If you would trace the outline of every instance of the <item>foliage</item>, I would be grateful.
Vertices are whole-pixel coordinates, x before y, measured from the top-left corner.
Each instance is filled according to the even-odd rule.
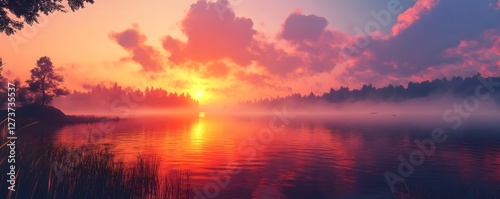
[[[37,62],[37,66],[31,70],[31,78],[25,82],[28,84],[29,91],[31,91],[34,96],[34,102],[42,105],[46,105],[50,103],[55,97],[57,97],[70,94],[66,88],[60,88],[60,85],[63,81],[63,77],[55,72],[53,64],[49,57],[44,56],[40,58]]]
[[[38,20],[41,14],[47,15],[54,12],[67,12],[63,4],[63,0],[0,0],[0,33],[3,32],[8,35],[14,34],[17,30],[21,30],[24,26],[24,22],[30,25],[40,22]],[[84,8],[84,3],[89,3],[93,4],[95,0],[67,0],[67,4],[72,11],[75,11],[81,8]],[[21,20],[15,20],[12,16],[19,18]]]

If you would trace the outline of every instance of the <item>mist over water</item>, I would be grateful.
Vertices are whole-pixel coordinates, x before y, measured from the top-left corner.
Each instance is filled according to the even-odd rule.
[[[497,94],[479,96],[467,91],[458,91],[458,95],[438,93],[415,97],[418,89],[387,98],[383,94],[387,88],[377,90],[371,86],[372,91],[353,91],[345,97],[333,90],[321,96],[311,95],[307,96],[293,95],[283,98],[263,99],[259,101],[215,106],[205,104],[201,106],[189,105],[193,99],[172,95],[189,103],[183,107],[167,107],[159,103],[166,95],[160,95],[146,103],[130,102],[87,104],[88,108],[80,108],[64,101],[56,101],[55,105],[60,107],[65,113],[73,115],[96,115],[120,117],[119,121],[104,121],[100,123],[65,126],[51,129],[49,135],[36,135],[36,129],[28,128],[24,131],[42,142],[52,142],[73,146],[89,143],[105,146],[127,162],[134,162],[137,154],[161,158],[161,174],[184,169],[189,171],[194,194],[201,198],[214,195],[218,198],[389,198],[396,194],[417,194],[440,198],[444,194],[455,198],[478,193],[488,196],[497,194],[500,183],[500,105]],[[393,185],[387,176],[388,171],[403,180]],[[417,163],[412,155],[421,152],[422,156]],[[102,124],[110,129],[105,133],[99,133]],[[406,164],[411,173],[404,174],[401,169]],[[436,132],[439,132],[444,141],[436,141]],[[427,150],[432,144],[432,154]],[[425,141],[428,145],[420,145]]]
[[[381,102],[365,101],[334,103],[330,103],[322,101],[311,103],[285,103],[270,107],[252,106],[241,106],[230,112],[235,115],[260,115],[273,114],[273,110],[285,111],[292,115],[304,116],[302,118],[317,119],[321,120],[356,118],[364,122],[369,122],[370,120],[391,119],[401,119],[401,117],[422,123],[433,122],[438,118],[439,121],[444,121],[443,116],[447,114],[447,117],[458,116],[463,117],[463,119],[479,120],[483,119],[487,120],[500,114],[500,104],[492,100],[479,101],[479,100],[474,101],[455,97],[429,97],[427,98],[415,99],[399,102]],[[217,113],[217,111],[212,112]]]
[[[477,187],[484,193],[494,193],[500,185],[500,116],[498,104],[491,100],[481,101],[474,111],[464,109],[468,116],[463,118],[454,108],[454,104],[463,104],[464,100],[459,98],[448,98],[432,99],[428,98],[397,103],[359,102],[336,104],[318,103],[299,107],[283,105],[270,108],[232,109],[218,111],[206,109],[191,114],[166,113],[161,110],[147,111],[132,109],[124,120],[108,123],[114,130],[97,138],[92,138],[92,130],[99,129],[99,124],[65,126],[52,132],[49,138],[43,138],[44,142],[54,142],[78,146],[89,141],[89,136],[92,143],[109,146],[112,151],[127,161],[134,161],[137,154],[156,155],[162,159],[161,171],[166,172],[184,169],[190,170],[193,187],[203,193],[206,186],[218,178],[228,180],[227,186],[218,188],[218,198],[375,198],[393,197],[384,176],[385,171],[398,172],[399,156],[407,157],[413,150],[418,149],[415,140],[432,139],[432,131],[437,128],[442,128],[448,137],[446,142],[437,144],[433,155],[425,157],[425,162],[416,168],[412,175],[404,179],[412,191],[456,194],[457,197],[472,193],[463,186]],[[227,174],[229,163],[234,163],[242,171],[236,174]],[[271,122],[282,130],[273,130],[272,134],[260,135],[263,129],[272,129]],[[443,116],[447,111],[451,119],[447,121]],[[451,128],[457,123],[459,117],[460,125],[455,129]],[[401,186],[396,186],[397,191],[405,191]],[[35,136],[29,139],[43,139]],[[26,132],[35,130],[27,128]]]

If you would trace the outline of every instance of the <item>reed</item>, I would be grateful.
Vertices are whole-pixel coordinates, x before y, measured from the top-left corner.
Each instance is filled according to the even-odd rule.
[[[77,148],[58,144],[46,143],[41,144],[36,142],[23,140],[23,142],[16,143],[16,170],[17,174],[15,192],[7,191],[7,175],[0,175],[0,198],[77,198],[164,198],[168,199],[179,198],[190,198],[189,172],[181,169],[160,176],[160,159],[156,156],[138,155],[136,162],[127,164],[105,147],[99,146],[89,146]],[[2,171],[8,171],[7,156],[6,141],[4,140],[0,146],[0,166]],[[5,134],[6,128],[2,128],[1,135]]]

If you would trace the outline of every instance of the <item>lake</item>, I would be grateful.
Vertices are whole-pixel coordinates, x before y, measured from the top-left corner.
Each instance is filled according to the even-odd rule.
[[[182,169],[189,171],[195,198],[388,198],[392,198],[391,190],[384,175],[387,171],[405,179],[405,183],[397,183],[394,187],[397,194],[408,192],[426,194],[452,193],[458,196],[475,196],[478,192],[487,196],[500,193],[500,116],[481,116],[464,119],[462,125],[456,130],[451,129],[452,124],[443,122],[440,115],[411,116],[382,114],[370,115],[318,115],[307,113],[284,116],[279,113],[255,116],[224,116],[207,113],[189,116],[145,116],[100,124],[70,125],[60,128],[50,129],[51,133],[40,134],[41,128],[26,128],[25,134],[33,135],[29,139],[75,145],[90,143],[107,146],[126,161],[134,161],[138,154],[161,157],[161,172],[169,172]],[[433,140],[432,131],[440,127],[447,138],[443,143],[433,142],[432,154],[428,154],[416,144],[415,140]],[[401,163],[400,156],[408,162],[413,151],[414,165],[410,175],[403,177],[397,169]]]

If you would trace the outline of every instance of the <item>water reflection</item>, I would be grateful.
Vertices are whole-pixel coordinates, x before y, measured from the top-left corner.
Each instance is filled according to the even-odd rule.
[[[163,160],[161,167],[164,172],[181,168],[190,170],[193,186],[202,191],[207,184],[214,181],[214,174],[227,171],[227,163],[238,162],[243,170],[240,174],[228,176],[229,183],[218,194],[219,198],[323,198],[342,197],[351,198],[392,197],[383,175],[386,170],[397,171],[399,155],[407,156],[416,146],[412,140],[428,138],[433,126],[388,124],[384,125],[379,123],[365,124],[341,122],[307,121],[292,123],[283,131],[275,134],[271,142],[267,144],[259,143],[253,146],[256,150],[255,158],[248,162],[248,155],[240,153],[239,147],[255,137],[260,130],[268,125],[269,118],[238,118],[216,117],[208,115],[182,117],[156,117],[124,120],[112,123],[113,130],[90,140],[98,144],[109,145],[113,151],[129,161],[134,161],[136,154],[152,155],[156,154]],[[460,186],[457,182],[486,182],[494,187],[500,188],[500,137],[495,130],[498,126],[492,126],[463,128],[461,132],[456,132],[446,143],[437,146],[435,154],[427,158],[422,166],[417,167],[415,172],[407,181],[409,185],[446,188],[453,192],[454,186]],[[54,131],[52,136],[43,139],[66,144],[78,145],[89,142],[92,132],[99,128],[98,124],[66,126]]]

